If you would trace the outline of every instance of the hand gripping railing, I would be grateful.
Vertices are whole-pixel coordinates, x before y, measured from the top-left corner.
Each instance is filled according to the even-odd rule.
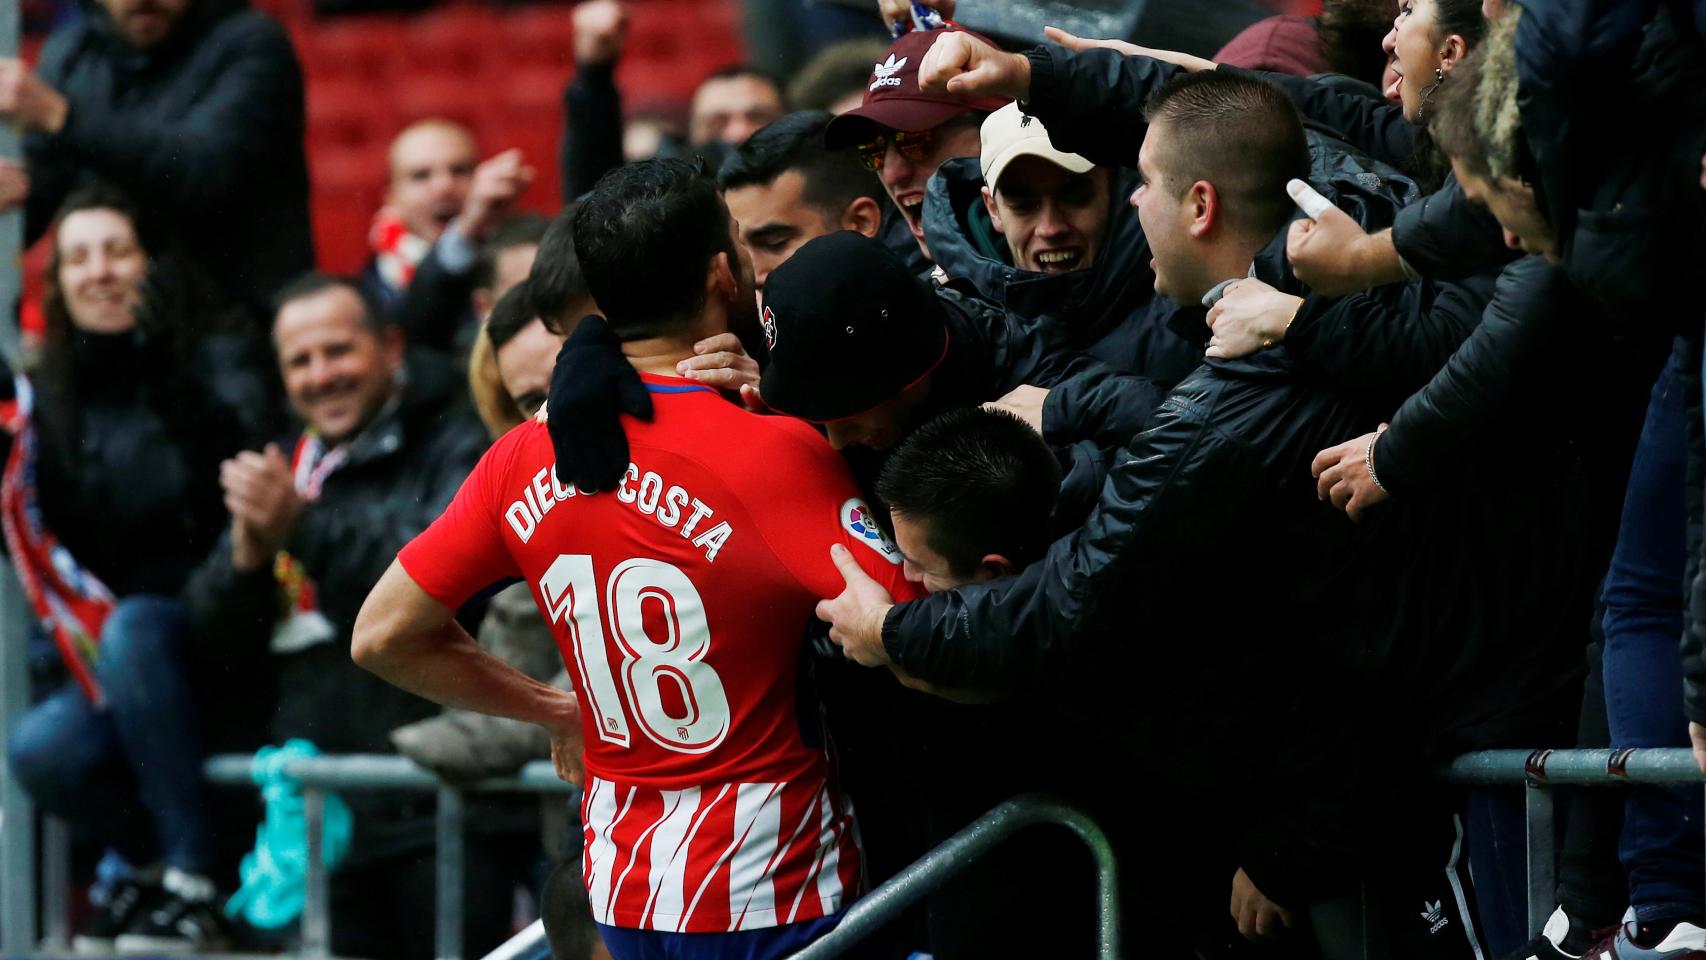
[[[793,960],[825,960],[836,957],[936,889],[969,864],[1021,830],[1039,824],[1057,823],[1073,831],[1089,848],[1096,862],[1098,949],[1099,960],[1116,960],[1120,955],[1117,861],[1105,833],[1084,813],[1049,795],[1029,794],[1005,801],[850,906],[837,928],[795,955]]]

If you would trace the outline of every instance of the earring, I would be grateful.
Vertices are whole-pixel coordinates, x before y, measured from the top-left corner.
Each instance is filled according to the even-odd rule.
[[[1443,69],[1437,66],[1435,70],[1436,83],[1441,82],[1445,79],[1445,75]]]

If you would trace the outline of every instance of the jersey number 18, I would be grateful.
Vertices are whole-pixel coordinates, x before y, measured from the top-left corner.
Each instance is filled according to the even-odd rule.
[[[731,720],[725,687],[713,667],[702,661],[710,650],[711,637],[701,595],[686,575],[674,565],[653,559],[633,558],[619,563],[606,582],[604,608],[621,660],[614,671],[609,661],[604,619],[600,612],[598,584],[590,555],[559,555],[539,581],[553,623],[567,623],[586,700],[581,707],[588,712],[602,740],[626,747],[630,745],[629,718],[612,674],[619,673],[627,700],[637,715],[639,729],[657,745],[679,753],[700,754],[713,750],[726,736]],[[651,603],[659,639],[648,633],[644,614]],[[666,690],[678,706],[665,705]]]

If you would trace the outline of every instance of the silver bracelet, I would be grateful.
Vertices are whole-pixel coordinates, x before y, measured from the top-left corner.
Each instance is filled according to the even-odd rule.
[[[1389,493],[1379,479],[1374,465],[1373,450],[1375,445],[1383,431],[1377,431],[1365,448],[1365,466],[1371,479],[1383,493]]]

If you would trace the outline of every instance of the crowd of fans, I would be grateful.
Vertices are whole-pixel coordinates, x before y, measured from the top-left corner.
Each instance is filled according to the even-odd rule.
[[[52,34],[35,66],[0,57],[0,117],[23,131],[24,157],[0,162],[0,201],[51,247],[40,306],[46,325],[8,386],[0,521],[33,614],[34,705],[7,733],[7,764],[35,801],[89,842],[79,950],[169,953],[292,945],[293,929],[237,910],[276,877],[238,865],[262,816],[251,792],[214,792],[199,775],[203,757],[299,740],[329,754],[400,753],[452,780],[493,777],[570,749],[561,730],[433,703],[370,638],[363,603],[501,437],[548,428],[557,471],[509,520],[523,538],[574,491],[635,499],[625,428],[653,412],[623,349],[692,331],[674,374],[746,416],[804,420],[825,438],[869,505],[853,523],[918,589],[897,597],[843,551],[797,653],[858,821],[867,890],[1008,796],[1046,789],[1092,813],[1121,854],[1126,943],[1155,957],[1706,958],[1706,882],[1698,784],[1570,796],[1551,921],[1530,931],[1521,797],[1442,784],[1437,770],[1462,752],[1499,747],[1693,747],[1706,770],[1706,429],[1701,376],[1706,297],[1689,277],[1706,262],[1706,7],[1620,0],[1328,0],[1321,16],[1262,20],[1210,58],[1057,31],[1004,48],[952,21],[953,3],[881,3],[895,40],[849,39],[788,79],[734,65],[704,78],[680,128],[624,109],[615,78],[627,24],[622,0],[578,3],[561,157],[525,157],[445,119],[423,118],[396,135],[367,267],[355,278],[313,273],[301,72],[283,29],[239,0],[100,0]],[[983,859],[862,948],[878,958],[1090,956],[1089,860],[1061,834],[1040,831]],[[514,931],[519,890],[544,910],[556,957],[644,956],[582,887],[582,831],[542,847],[536,803],[482,798],[469,819],[465,951],[480,955]],[[350,790],[354,837],[331,879],[334,952],[367,958],[430,956],[434,819],[418,795]],[[455,613],[484,649],[541,686],[581,692],[586,673],[526,584],[481,590]],[[550,218],[517,208],[541,162],[558,162],[569,207]]]

